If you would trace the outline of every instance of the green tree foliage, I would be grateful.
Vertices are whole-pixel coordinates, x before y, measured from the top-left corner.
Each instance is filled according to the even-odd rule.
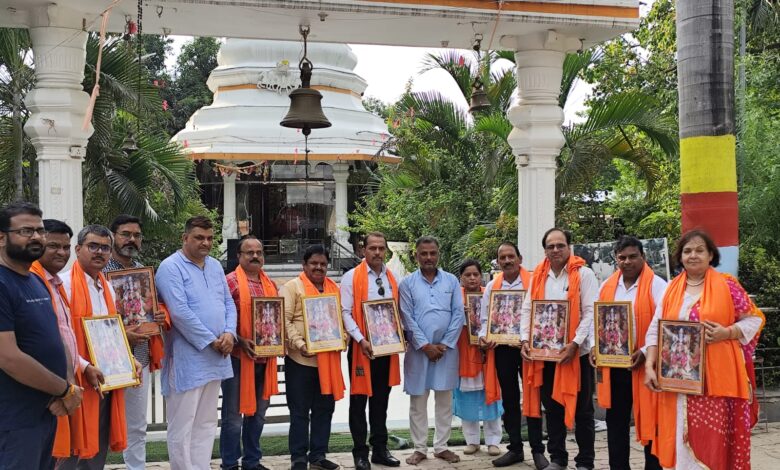
[[[163,98],[167,100],[171,108],[172,121],[167,130],[172,136],[185,127],[187,121],[194,112],[204,106],[211,104],[213,96],[206,83],[211,72],[217,65],[217,56],[220,46],[218,39],[209,37],[197,37],[183,46],[177,59],[176,73],[174,82],[163,91]]]

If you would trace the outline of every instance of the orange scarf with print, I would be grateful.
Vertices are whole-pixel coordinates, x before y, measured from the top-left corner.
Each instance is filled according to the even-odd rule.
[[[319,378],[321,394],[326,395],[332,395],[336,402],[344,397],[345,386],[340,366],[341,362],[340,351],[331,351],[327,352],[317,353],[317,366]],[[304,273],[300,273],[299,277],[304,287],[304,292],[306,296],[318,296],[324,294],[336,294],[339,298],[336,302],[340,305],[340,289],[337,284],[330,279],[326,277],[324,281],[324,290],[321,294]]]
[[[750,398],[750,383],[742,349],[738,339],[721,341],[705,345],[705,355],[704,390],[705,395],[746,399]],[[714,321],[725,327],[735,324],[735,308],[726,279],[728,275],[720,273],[710,267],[705,274],[704,287],[699,301],[699,322]],[[675,467],[677,393],[662,391],[659,395],[657,418],[657,436],[653,443],[653,453],[657,455],[662,466],[667,467]],[[678,320],[686,289],[687,274],[684,270],[668,286],[663,302],[663,320]]]
[[[498,381],[495,363],[495,350],[491,349],[486,352],[485,371],[485,381],[486,403],[491,404],[501,398],[500,385]],[[524,289],[528,289],[531,284],[531,275],[525,268],[520,267],[520,276]],[[496,275],[493,281],[492,290],[500,290],[504,279],[504,275],[502,271]],[[520,354],[519,348],[516,354]],[[525,370],[527,366],[522,369]]]
[[[95,456],[99,450],[99,408],[100,396],[89,384],[82,380],[80,386],[84,388],[81,408],[83,419],[74,421],[75,432],[82,439],[79,446],[78,441],[73,443],[73,455],[77,455],[84,460]],[[94,316],[85,274],[78,261],[73,264],[71,272],[71,285],[70,306],[72,323],[80,355],[84,357],[89,357],[85,334],[81,318],[88,318]],[[120,389],[111,392],[109,446],[112,451],[119,452],[127,447],[127,430],[125,416],[124,391]],[[109,284],[102,273],[98,273],[109,315],[117,315],[116,307],[109,289]]]
[[[580,388],[580,364],[579,357],[575,357],[566,364],[556,364],[552,395],[552,399],[564,406],[564,422],[568,428],[573,428],[576,409],[577,395]],[[533,417],[541,417],[541,388],[543,381],[544,361],[533,361],[525,363],[528,367],[523,367],[523,386],[524,396],[522,408],[524,416]],[[571,256],[567,262],[568,284],[567,299],[569,303],[569,328],[567,342],[573,342],[580,319],[581,308],[580,301],[581,283],[580,268],[584,266],[585,262],[581,257]],[[549,259],[546,259],[535,268],[531,289],[531,300],[545,300],[545,285],[551,266]]]
[[[644,366],[632,369],[632,377],[633,411],[637,440],[646,446],[654,437],[655,427],[655,416],[658,396],[648,388],[644,386]],[[634,319],[636,326],[635,350],[639,349],[645,345],[645,336],[654,315],[656,305],[652,293],[652,287],[654,276],[653,270],[646,263],[639,277],[636,298],[633,304]],[[598,402],[600,406],[606,409],[611,408],[611,369],[607,367],[600,367],[602,381],[596,384]],[[601,301],[614,301],[621,273],[617,271],[606,280],[599,297]]]
[[[372,396],[370,359],[365,356],[357,342],[352,339],[352,368],[350,372],[350,381],[351,395],[363,395]],[[353,307],[352,312],[353,318],[361,332],[365,337],[366,331],[362,302],[368,299],[368,266],[365,259],[355,268],[353,275]],[[398,354],[392,354],[390,358],[390,363],[388,385],[391,387],[400,384],[400,367]],[[391,271],[387,270],[387,275],[394,299],[397,306],[399,293],[397,283]],[[357,374],[358,369],[362,369],[362,375]]]
[[[466,318],[466,322],[458,339],[457,346],[459,353],[459,377],[466,377],[471,378],[476,377],[483,368],[482,354],[478,346],[471,345],[469,339],[468,321]],[[468,306],[465,288],[461,287],[464,306],[464,310],[468,317]],[[480,287],[480,291],[484,293],[484,288]],[[470,292],[473,294],[476,292]]]
[[[255,367],[255,361],[241,349],[239,353],[240,361],[240,380],[239,413],[250,416],[256,413]],[[235,270],[239,294],[238,317],[238,332],[241,337],[254,339],[254,323],[252,301],[249,286],[249,279],[242,267],[238,266]],[[271,396],[279,393],[277,371],[277,357],[268,357],[266,364],[263,388],[263,400],[269,400]],[[277,297],[278,293],[276,286],[262,269],[259,274],[265,297]]]

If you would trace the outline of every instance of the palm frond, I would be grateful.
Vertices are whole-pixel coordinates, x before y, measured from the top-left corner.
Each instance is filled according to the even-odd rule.
[[[561,108],[564,108],[569,95],[580,73],[592,65],[599,62],[603,57],[603,50],[592,48],[581,52],[567,54],[564,60],[560,94],[558,103]]]
[[[466,114],[461,108],[438,92],[432,91],[427,92],[418,92],[406,94],[397,104],[398,109],[403,112],[408,112],[412,110],[415,118],[423,120],[438,128],[442,132],[455,139],[459,138],[466,128],[468,120]]]
[[[464,55],[461,51],[455,50],[447,50],[437,54],[430,53],[425,56],[420,70],[420,74],[433,70],[441,69],[448,73],[455,82],[463,95],[467,100],[470,98],[473,81],[473,71],[477,65],[472,59]]]

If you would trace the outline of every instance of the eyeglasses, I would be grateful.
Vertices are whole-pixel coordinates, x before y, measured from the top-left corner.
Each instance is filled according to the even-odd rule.
[[[102,244],[92,243],[86,244],[86,246],[90,253],[96,254],[97,253],[101,253],[106,254],[111,252],[111,246]]]
[[[383,282],[381,278],[377,278],[376,281],[375,281],[378,287],[378,293],[380,296],[384,296],[385,294],[385,290],[383,284]]]
[[[143,234],[139,232],[132,232],[122,231],[124,232],[119,232],[116,234],[126,239],[130,239],[134,238],[138,240],[143,240]]]
[[[246,255],[251,258],[255,257],[255,256],[259,258],[264,256],[264,255],[263,251],[242,251],[239,253]]]
[[[18,229],[5,230],[6,233],[17,233],[21,236],[27,238],[31,238],[34,234],[38,234],[39,236],[44,237],[49,233],[44,227],[36,228],[25,227]]]
[[[545,249],[549,251],[559,250],[563,250],[569,245],[562,243],[558,243],[560,244],[551,244],[546,246]]]

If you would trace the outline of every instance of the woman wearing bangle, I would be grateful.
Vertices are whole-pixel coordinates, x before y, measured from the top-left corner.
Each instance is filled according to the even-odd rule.
[[[757,416],[757,407],[751,401],[755,385],[752,357],[764,319],[736,279],[713,269],[719,262],[720,255],[712,239],[704,231],[695,230],[685,233],[678,242],[673,261],[685,268],[669,285],[662,304],[658,306],[645,340],[648,347],[645,384],[659,394],[657,437],[653,441],[653,453],[657,455],[663,467],[684,470],[702,469],[721,470],[737,470],[750,469],[750,433]],[[659,391],[656,373],[658,319],[698,321],[705,324],[705,353],[704,394],[700,396]]]

